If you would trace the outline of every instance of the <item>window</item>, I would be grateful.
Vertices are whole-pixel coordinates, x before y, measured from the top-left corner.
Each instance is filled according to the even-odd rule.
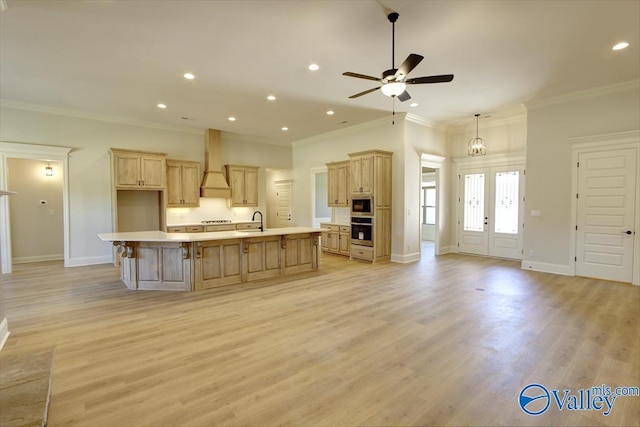
[[[519,175],[519,171],[508,171],[506,172],[499,172],[496,174],[495,189],[495,232],[499,233],[514,234],[518,234],[518,211]]]
[[[464,231],[476,231],[480,232],[484,231],[484,204],[485,176],[482,172],[478,174],[469,174],[465,175],[464,190],[464,202],[463,225]]]
[[[436,203],[436,195],[435,182],[424,182],[422,188],[420,200],[421,206],[421,223],[424,225],[435,225]]]

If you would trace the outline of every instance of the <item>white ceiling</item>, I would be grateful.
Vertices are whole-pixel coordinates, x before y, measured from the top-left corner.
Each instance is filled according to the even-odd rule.
[[[133,0],[56,1],[6,0],[7,9],[0,13],[0,57],[1,99],[7,105],[33,104],[93,114],[202,129],[213,128],[282,144],[390,115],[394,102],[378,91],[356,99],[347,97],[375,86],[374,82],[342,76],[344,70],[376,76],[391,67],[391,26],[380,3],[372,0],[307,1]],[[396,67],[412,52],[426,57],[408,77],[453,73],[456,77],[452,83],[408,86],[412,101],[394,103],[396,112],[409,112],[438,123],[457,125],[474,122],[474,113],[498,115],[521,108],[523,103],[640,78],[640,0],[470,1],[421,1],[383,0],[383,4],[401,14],[396,26]],[[610,48],[621,39],[632,43],[626,50],[615,52]],[[187,71],[196,74],[196,80],[188,81],[181,76]],[[306,68],[314,61],[321,67],[314,73]],[[160,102],[169,105],[165,111],[155,107]],[[276,101],[265,100],[270,93],[278,97]],[[324,114],[329,109],[336,111],[332,117]],[[235,123],[226,119],[233,114]]]

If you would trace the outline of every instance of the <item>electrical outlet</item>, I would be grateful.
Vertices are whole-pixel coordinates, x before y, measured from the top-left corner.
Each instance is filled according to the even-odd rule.
[[[529,252],[529,256],[531,257],[535,257],[535,250],[530,250]]]

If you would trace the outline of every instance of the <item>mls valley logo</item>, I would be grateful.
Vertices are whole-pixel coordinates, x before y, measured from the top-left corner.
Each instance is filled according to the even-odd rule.
[[[601,411],[603,416],[608,416],[613,409],[618,397],[622,397],[631,396],[636,397],[640,396],[640,387],[617,387],[613,388],[605,385],[584,389],[580,389],[575,392],[568,390],[553,390],[549,391],[546,387],[540,384],[529,384],[522,389],[519,395],[519,404],[522,410],[528,415],[537,416],[546,412],[553,403],[560,411],[566,410],[571,411]]]

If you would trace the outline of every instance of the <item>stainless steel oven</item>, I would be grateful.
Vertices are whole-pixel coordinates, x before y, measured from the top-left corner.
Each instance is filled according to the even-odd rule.
[[[374,206],[373,201],[373,197],[367,196],[352,196],[351,203],[351,216],[372,216]]]
[[[356,216],[351,218],[351,244],[367,246],[373,246],[373,217]]]

